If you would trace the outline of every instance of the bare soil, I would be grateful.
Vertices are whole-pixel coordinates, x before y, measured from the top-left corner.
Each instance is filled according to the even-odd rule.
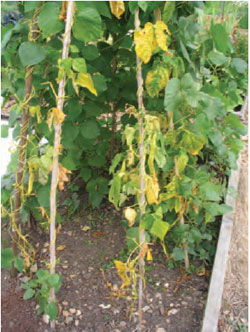
[[[122,249],[125,248],[125,232],[120,222],[122,216],[107,204],[96,212],[86,212],[74,220],[69,220],[63,224],[60,232],[57,236],[57,247],[65,244],[65,249],[57,252],[57,258],[60,258],[60,262],[57,266],[57,271],[64,276],[63,284],[57,296],[57,301],[60,314],[56,322],[56,332],[104,332],[135,331],[138,323],[137,304],[130,310],[133,298],[128,294],[122,295],[120,288],[122,282],[118,275],[115,267],[110,265],[114,258],[120,258]],[[182,269],[169,270],[160,248],[155,246],[152,253],[154,260],[146,263],[147,267],[146,276],[146,287],[144,295],[144,331],[156,331],[160,326],[167,331],[184,332],[196,332],[200,331],[205,301],[207,295],[208,281],[206,277],[196,275],[184,276]],[[23,291],[20,286],[20,277],[14,280],[10,278],[7,272],[3,270],[2,275],[2,331],[15,332],[45,332],[50,330],[41,317],[36,315],[36,301],[32,299],[26,301],[22,299]],[[48,246],[49,236],[34,230],[29,233],[37,249],[38,268],[43,267],[45,262],[49,260]],[[82,227],[87,225],[92,228],[88,231],[81,231]]]

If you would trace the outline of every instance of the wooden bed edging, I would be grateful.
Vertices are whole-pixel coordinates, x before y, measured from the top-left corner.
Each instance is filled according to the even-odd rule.
[[[232,207],[234,209],[223,216],[220,231],[214,263],[209,288],[207,300],[201,332],[217,332],[223,292],[225,275],[230,243],[235,211],[236,202],[236,198],[229,193],[227,193],[226,200],[226,204]],[[228,188],[233,187],[237,193],[238,189],[239,178],[241,162],[241,152],[237,162],[237,170],[232,171],[228,184]],[[239,114],[240,117],[245,118],[247,110],[248,98],[246,95],[245,101]]]

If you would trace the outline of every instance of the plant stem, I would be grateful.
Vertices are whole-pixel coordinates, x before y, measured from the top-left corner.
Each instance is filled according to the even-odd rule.
[[[139,121],[139,149],[140,171],[140,200],[139,204],[140,210],[139,240],[140,247],[139,270],[139,280],[138,303],[139,325],[138,331],[141,332],[142,326],[142,313],[143,291],[144,267],[144,259],[142,251],[145,238],[144,230],[141,226],[142,217],[145,212],[145,164],[144,141],[144,133],[143,120],[145,112],[143,101],[143,83],[141,66],[142,64],[140,58],[136,55],[137,73],[137,83],[138,89],[137,93],[138,97],[138,106],[140,114]],[[135,29],[140,30],[139,12],[139,8],[136,8],[135,13]]]
[[[56,237],[55,221],[56,215],[56,194],[58,179],[58,164],[59,150],[61,138],[61,123],[57,123],[55,126],[54,149],[53,154],[53,165],[51,182],[50,201],[50,274],[52,275],[55,273],[56,255],[55,249]],[[71,28],[73,23],[74,7],[74,1],[72,0],[68,2],[65,31],[63,42],[62,60],[68,57],[70,43],[71,33]],[[59,84],[57,102],[57,109],[63,112],[63,107],[65,90],[66,76],[60,80]],[[55,291],[52,286],[50,290],[49,302],[55,301]],[[50,321],[50,327],[55,328],[54,321]]]
[[[21,137],[19,145],[18,165],[17,168],[15,189],[14,198],[14,220],[15,226],[12,227],[12,249],[15,258],[18,253],[18,245],[17,247],[18,240],[18,236],[17,229],[21,227],[20,213],[21,203],[21,191],[22,183],[24,175],[24,167],[26,162],[27,140],[28,130],[30,117],[28,103],[31,94],[32,88],[33,70],[34,66],[28,66],[25,70],[26,74],[25,79],[24,104],[25,104],[22,111],[22,116],[21,131],[20,135]],[[37,21],[37,16],[35,16],[33,25],[32,30],[36,31],[38,30]],[[10,273],[12,277],[16,277],[17,273],[13,262],[12,268]],[[34,40],[38,36],[38,32],[33,32],[32,37]],[[37,9],[38,9],[42,6],[42,2],[39,2]]]

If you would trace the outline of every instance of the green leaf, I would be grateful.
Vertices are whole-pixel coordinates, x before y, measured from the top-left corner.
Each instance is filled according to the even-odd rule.
[[[163,241],[166,234],[169,229],[169,225],[168,223],[161,220],[157,218],[153,223],[153,225],[151,229],[150,228],[150,233],[161,239]]]
[[[134,250],[135,248],[139,246],[139,227],[132,227],[128,229],[126,233],[126,240],[127,246],[130,251]],[[150,238],[149,234],[145,231],[144,232],[145,236],[145,240],[147,243],[150,242]]]
[[[103,92],[107,90],[107,86],[105,77],[99,74],[92,76],[93,83],[94,81],[94,86],[96,90],[98,95],[99,95]]]
[[[1,125],[1,138],[7,138],[8,136],[8,132],[9,126],[7,125]]]
[[[217,66],[225,65],[229,62],[229,58],[224,56],[224,54],[216,51],[210,51],[208,55],[208,59],[214,64]]]
[[[50,274],[48,270],[43,269],[39,269],[36,273],[37,276],[40,281],[43,280],[47,280],[49,278]]]
[[[149,2],[147,1],[138,1],[138,6],[145,12],[147,9],[149,5]]]
[[[35,290],[31,288],[28,288],[25,292],[23,296],[24,301],[25,300],[29,300],[28,299],[32,298],[35,293]]]
[[[138,1],[129,1],[128,3],[130,12],[131,12],[133,15],[135,10],[138,6]]]
[[[170,80],[169,81],[166,86],[165,91],[164,106],[166,111],[171,111],[173,112],[180,107],[183,100],[183,97],[180,91],[181,84],[179,79],[175,78],[174,78]]]
[[[230,44],[230,40],[228,35],[223,25],[219,24],[214,24],[216,25],[211,25],[210,32],[215,43],[215,46],[217,50],[226,54],[226,52],[230,50],[229,46]]]
[[[176,261],[184,260],[185,259],[185,255],[184,251],[180,248],[175,247],[173,251],[173,259]]]
[[[111,186],[109,192],[109,201],[114,204],[114,205],[118,210],[118,205],[120,196],[121,184],[121,177],[118,175],[116,175],[111,182]]]
[[[165,24],[169,24],[168,23],[171,19],[173,15],[175,8],[175,1],[167,1],[164,6],[162,18]]]
[[[24,67],[27,66],[35,65],[39,63],[44,60],[46,56],[45,49],[41,46],[38,44],[34,42],[23,42],[19,48],[18,52],[19,54],[20,59]]]
[[[86,120],[85,122],[81,124],[80,129],[81,135],[86,138],[89,139],[95,138],[100,135],[100,128],[98,122],[95,120]]]
[[[177,165],[179,173],[182,173],[185,168],[189,158],[188,157],[186,153],[182,153],[178,156],[177,161]]]
[[[64,29],[64,22],[59,19],[59,17],[61,9],[60,2],[59,3],[55,2],[45,2],[43,6],[38,18],[38,24],[39,28],[43,31],[44,37],[48,37],[61,31]]]
[[[120,154],[116,154],[116,155],[112,161],[112,163],[109,169],[109,174],[113,174],[115,170],[115,169],[121,160],[123,156],[123,153],[118,153]]]
[[[91,177],[91,169],[87,167],[83,167],[82,169],[81,167],[80,174],[80,175],[85,182],[87,182]]]
[[[69,170],[72,171],[77,169],[76,165],[74,161],[70,155],[67,155],[67,156],[63,158],[61,162],[63,166],[64,167]]]
[[[23,261],[23,259],[20,253],[19,253],[14,262],[14,265],[19,272],[22,273],[23,273],[24,266]]]
[[[209,203],[204,203],[203,205],[205,209],[210,215],[214,217],[215,216],[222,215],[227,213],[231,211],[232,211],[232,207],[228,206],[224,204],[220,204],[213,202],[207,202]]]
[[[1,267],[7,269],[11,269],[12,267],[12,263],[14,260],[14,256],[13,252],[11,248],[6,248],[8,249],[2,249],[1,252]]]
[[[48,279],[48,282],[51,287],[57,287],[60,281],[60,276],[57,274],[52,274],[54,275],[50,275]]]
[[[192,240],[198,243],[200,243],[202,239],[202,235],[198,229],[193,228],[193,230],[192,228],[189,235]]]
[[[76,124],[71,121],[64,121],[62,127],[62,143],[64,146],[63,142],[66,141],[71,142],[75,140],[79,133],[79,128]]]
[[[241,135],[246,135],[247,131],[247,127],[240,121],[238,116],[234,114],[230,113],[232,114],[229,114],[225,117],[224,122],[226,124],[236,131]]]
[[[104,155],[101,156],[95,155],[93,157],[89,158],[88,163],[88,165],[95,167],[101,167],[105,165],[106,163],[106,159]]]
[[[111,18],[111,16],[108,4],[107,5],[107,1],[92,1],[92,4],[99,13],[101,15],[106,17]]]
[[[45,310],[46,314],[49,316],[51,321],[55,320],[57,316],[58,313],[56,303],[53,301],[49,303]]]
[[[152,226],[155,220],[153,216],[154,215],[148,214],[144,214],[142,218],[141,227],[145,230],[149,230]]]
[[[87,69],[85,59],[83,58],[74,58],[72,61],[72,66],[75,71],[82,73],[87,73]]]
[[[67,120],[73,120],[77,119],[77,117],[81,114],[82,110],[82,108],[78,100],[74,99],[70,99],[66,108],[65,107],[65,111],[67,114]]]
[[[233,58],[232,61],[231,65],[236,69],[238,73],[242,74],[243,73],[247,70],[247,64],[243,59],[239,58]]]
[[[89,195],[89,200],[91,203],[93,207],[98,208],[102,201],[104,196],[102,193],[95,192],[91,192]]]
[[[77,11],[74,19],[73,30],[73,34],[75,38],[81,41],[86,42],[91,41],[95,41],[101,37],[102,33],[101,17],[100,16],[98,12],[93,8],[85,8],[79,12]],[[77,7],[79,7],[79,2],[76,2]]]
[[[90,101],[86,101],[83,106],[84,111],[86,111],[86,113],[88,116],[97,117],[101,115],[103,111],[104,110],[95,103]]]
[[[38,1],[25,1],[24,4],[24,11],[27,12],[32,11],[37,7],[38,3]]]
[[[207,182],[199,187],[199,190],[201,194],[201,196],[203,200],[218,201],[220,200],[221,190],[220,186],[215,184],[211,182]]]
[[[39,205],[39,206],[46,208],[50,206],[50,186],[48,183],[47,185],[39,188],[37,192],[37,197]]]
[[[92,61],[98,58],[99,57],[99,53],[98,48],[94,45],[86,45],[81,51],[83,55],[86,60]]]

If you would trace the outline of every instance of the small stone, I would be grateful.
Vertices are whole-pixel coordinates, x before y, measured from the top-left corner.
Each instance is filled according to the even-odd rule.
[[[20,281],[24,282],[22,283],[27,283],[28,282],[28,278],[29,277],[25,276],[21,278],[20,277]]]
[[[143,313],[144,312],[148,312],[146,311],[150,310],[150,307],[148,306],[146,306],[142,308]]]
[[[160,328],[157,328],[156,332],[165,332],[167,331],[163,328],[159,327]]]
[[[117,284],[114,284],[112,288],[113,288],[113,291],[118,291],[119,288]]]
[[[14,327],[14,322],[10,321],[9,323],[9,327],[12,328]]]
[[[79,320],[75,320],[75,326],[78,327],[80,322]]]
[[[72,278],[77,277],[75,276],[77,275],[73,274],[69,276],[71,277],[69,278]]]
[[[76,309],[74,308],[70,308],[69,310],[71,314],[75,314],[76,313]]]
[[[47,251],[46,247],[45,249],[44,247],[42,250],[42,253],[46,253]]]
[[[68,269],[68,266],[67,265],[63,265],[63,269]]]
[[[68,231],[67,234],[70,236],[72,236],[73,232],[72,231]]]
[[[68,317],[70,314],[68,311],[64,310],[63,309],[63,313],[62,311],[64,317]]]
[[[49,324],[49,316],[45,314],[42,316],[42,318],[43,322],[47,324]]]
[[[78,309],[76,312],[76,316],[80,316],[81,315],[81,311]]]
[[[166,323],[169,324],[170,323],[170,319],[166,319]]]
[[[160,282],[157,282],[156,285],[157,287],[160,286]]]
[[[155,294],[155,298],[160,298],[161,300],[162,297],[161,292],[160,294],[159,292]]]
[[[188,303],[184,301],[182,301],[181,304],[184,305],[188,305]]]
[[[40,306],[39,305],[38,303],[35,308],[37,310],[38,310]]]
[[[65,321],[67,325],[71,323],[72,321],[73,323],[73,317],[69,316],[67,317],[66,317]]]
[[[66,301],[64,301],[62,302],[63,306],[67,306],[69,303]]]
[[[174,304],[172,303],[170,303],[170,307],[174,307]]]
[[[44,245],[44,247],[48,247],[49,246],[49,242],[45,242]]]
[[[119,325],[121,328],[127,327],[126,326],[126,322],[125,321],[121,321]]]
[[[169,287],[169,283],[165,283],[164,286],[164,288],[168,288]]]
[[[179,309],[174,309],[176,308],[169,310],[168,315],[174,315],[178,313],[179,311]]]

